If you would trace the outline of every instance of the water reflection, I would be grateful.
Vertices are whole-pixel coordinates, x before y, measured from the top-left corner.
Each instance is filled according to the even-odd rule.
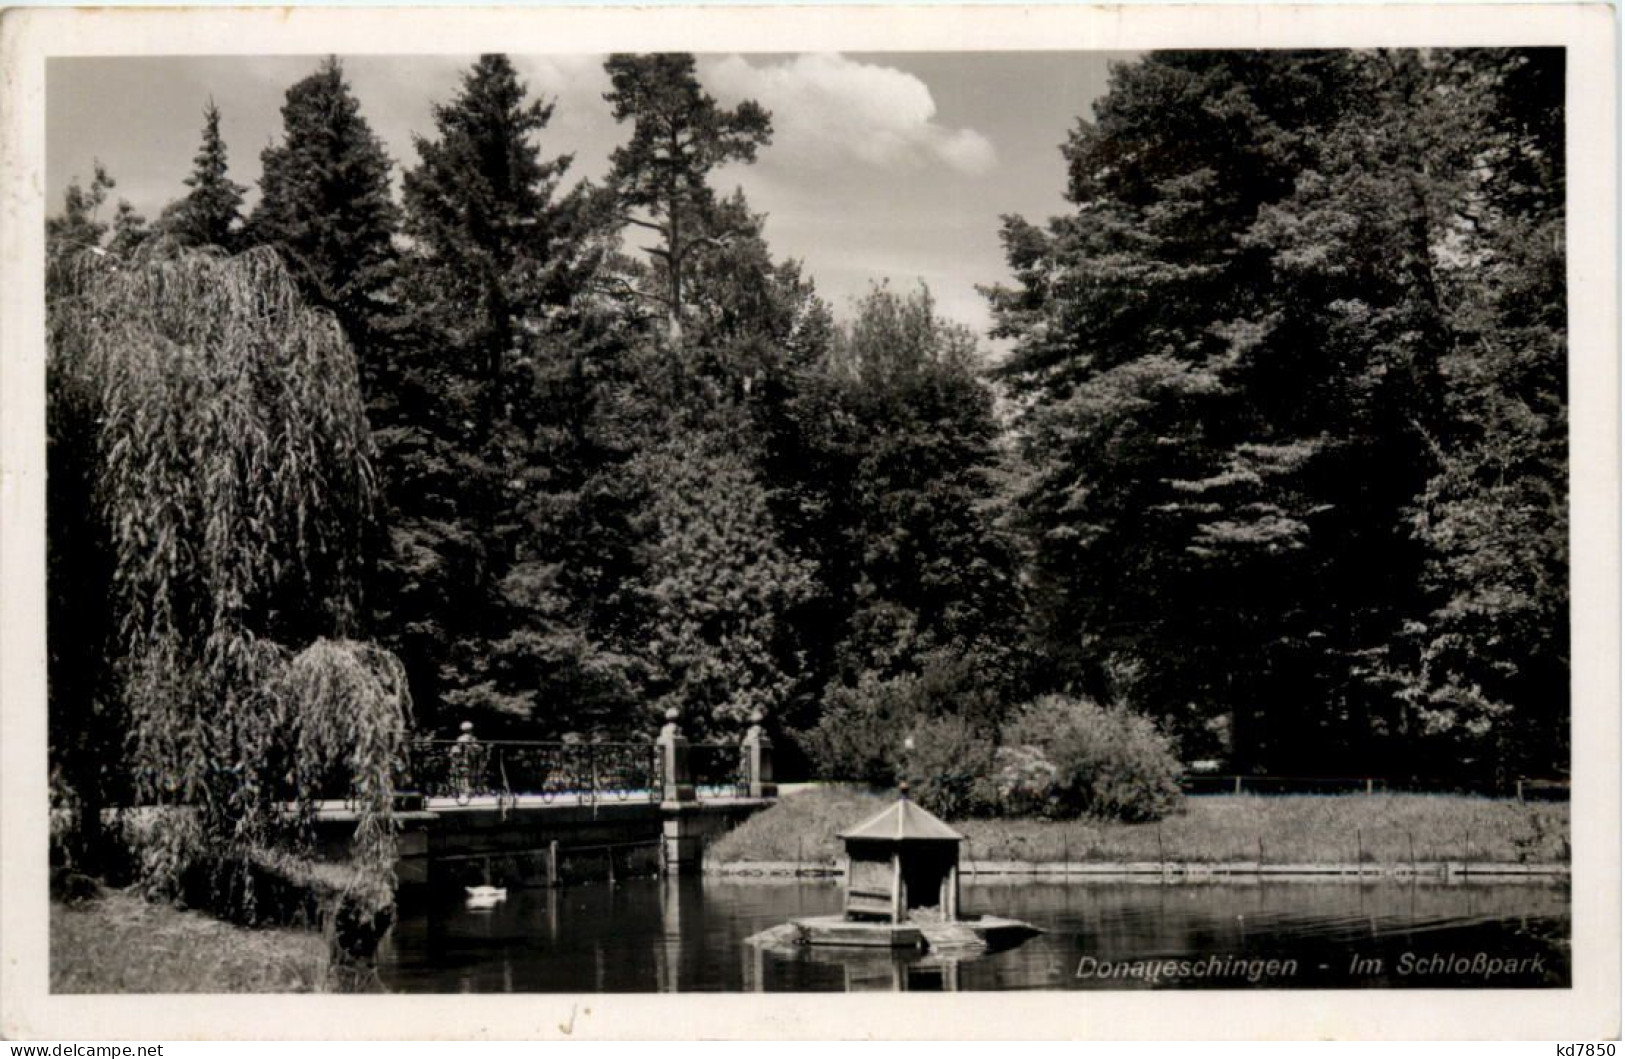
[[[786,955],[743,944],[743,938],[793,917],[839,912],[841,901],[837,882],[683,878],[518,891],[492,910],[469,910],[453,898],[405,915],[380,954],[383,981],[396,990],[430,992],[802,991],[1189,988],[1562,987],[1570,981],[1569,895],[1566,883],[1354,883],[1321,881],[1192,883],[1132,882],[966,884],[962,893],[966,912],[1003,914],[1032,922],[1047,931],[1017,948],[968,960],[816,948]]]

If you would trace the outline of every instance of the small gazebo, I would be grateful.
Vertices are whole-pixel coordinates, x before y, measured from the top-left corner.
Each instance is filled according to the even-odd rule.
[[[898,925],[908,921],[913,910],[934,910],[940,920],[950,922],[958,919],[958,867],[960,835],[940,819],[908,799],[906,784],[895,802],[865,822],[839,835],[845,844],[848,860],[844,913],[849,920],[882,921]]]
[[[844,914],[800,917],[747,938],[751,944],[791,951],[803,946],[884,947],[956,954],[956,958],[1017,944],[1040,931],[1029,924],[992,915],[961,918],[959,906],[959,845],[965,838],[926,810],[909,800],[905,783],[897,800],[869,819],[838,836],[846,843],[847,863]]]

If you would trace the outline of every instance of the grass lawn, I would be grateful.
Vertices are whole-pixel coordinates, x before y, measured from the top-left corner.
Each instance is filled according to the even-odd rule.
[[[1187,796],[1180,811],[1157,824],[1130,824],[1084,820],[951,820],[967,840],[961,856],[977,860],[1129,862],[1133,861],[1215,862],[1260,860],[1271,863],[1486,861],[1514,863],[1567,863],[1569,859],[1569,806],[1565,803],[1532,803],[1444,794],[1240,795]],[[842,852],[836,833],[862,822],[897,795],[833,783],[795,792],[713,843],[706,855],[709,862],[762,861],[829,862]]]
[[[290,929],[245,929],[201,914],[147,901],[133,891],[107,890],[99,898],[72,904],[52,900],[50,911],[50,980],[52,993],[189,993],[312,992],[330,989],[328,943],[320,933]]]

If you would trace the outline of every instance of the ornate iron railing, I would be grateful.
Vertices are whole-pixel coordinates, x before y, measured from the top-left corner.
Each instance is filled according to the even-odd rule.
[[[738,743],[696,743],[689,746],[689,768],[697,797],[746,797],[750,789],[749,760],[745,747]]]
[[[462,805],[487,797],[516,801],[522,797],[538,798],[546,803],[586,804],[660,799],[661,791],[657,749],[652,743],[566,743],[560,742],[424,740],[412,744],[403,788],[431,798],[452,798]]]

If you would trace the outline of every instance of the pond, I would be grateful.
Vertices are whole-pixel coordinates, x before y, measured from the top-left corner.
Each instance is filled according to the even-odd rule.
[[[445,993],[556,992],[943,990],[1210,988],[1562,988],[1571,984],[1570,903],[1567,881],[1496,883],[1289,881],[1208,883],[1140,881],[966,883],[961,903],[967,915],[990,913],[1027,920],[1046,932],[1012,949],[953,961],[930,955],[827,949],[766,952],[743,939],[793,917],[840,912],[839,881],[685,877],[509,892],[509,899],[491,909],[471,909],[451,896],[406,913],[380,951],[380,975],[387,989]]]

